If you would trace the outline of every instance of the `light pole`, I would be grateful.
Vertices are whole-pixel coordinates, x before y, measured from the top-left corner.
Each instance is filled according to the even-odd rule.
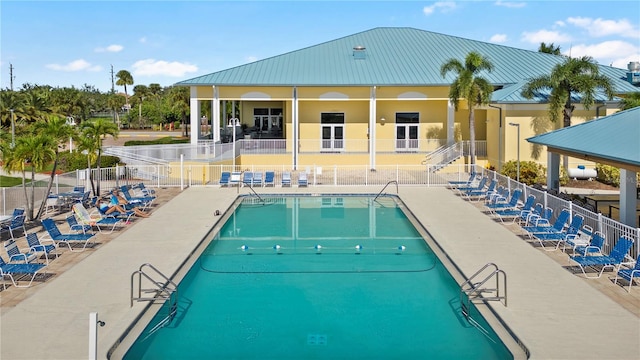
[[[15,126],[14,113],[14,109],[10,109],[11,115],[11,134],[12,138],[11,143],[11,148],[13,149],[15,146]]]
[[[239,124],[239,119],[234,117],[234,118],[229,119],[229,123],[228,125],[232,130],[232,134],[233,154],[232,153],[233,161],[233,168],[235,171],[235,160],[236,156],[235,155],[236,151],[235,147],[236,135],[236,128]]]
[[[517,129],[517,182],[520,182],[520,124],[516,123],[509,123],[510,126],[515,126]]]
[[[144,100],[144,96],[142,96],[139,104],[139,127],[141,127],[142,122],[141,111],[141,107],[142,103]]]

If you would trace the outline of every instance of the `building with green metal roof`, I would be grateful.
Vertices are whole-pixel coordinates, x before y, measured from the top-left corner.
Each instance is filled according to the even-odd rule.
[[[296,168],[311,165],[369,165],[372,169],[379,165],[424,163],[426,155],[440,147],[469,139],[468,110],[463,101],[457,111],[448,99],[449,87],[454,78],[453,72],[441,77],[440,66],[453,57],[462,61],[471,50],[480,53],[492,62],[495,70],[481,74],[494,88],[491,105],[475,110],[475,134],[479,163],[487,162],[498,167],[507,160],[516,158],[516,141],[524,148],[523,160],[544,160],[545,152],[523,140],[527,137],[558,128],[563,124],[548,122],[546,94],[542,92],[532,99],[522,97],[522,88],[530,78],[549,73],[554,66],[564,61],[565,57],[504,46],[411,28],[375,28],[369,30],[265,59],[178,82],[177,86],[189,86],[191,90],[191,117],[192,145],[205,138],[215,141],[224,141],[230,119],[237,119],[245,131],[237,132],[243,142],[250,139],[255,150],[251,155],[234,156],[234,163],[243,164],[284,164]],[[597,93],[595,106],[588,110],[577,104],[571,121],[578,123],[616,112],[618,108],[618,97],[610,101],[601,93]],[[616,94],[623,95],[640,90],[637,86],[628,81],[628,70],[599,65],[599,72],[611,80]],[[520,124],[521,138],[516,138],[515,129],[507,127],[508,122]]]

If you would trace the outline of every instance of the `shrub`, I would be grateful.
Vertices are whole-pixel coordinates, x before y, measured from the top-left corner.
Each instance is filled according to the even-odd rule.
[[[190,139],[186,138],[162,137],[164,138],[160,138],[152,140],[133,140],[125,142],[124,146],[152,145],[175,144],[189,143]]]
[[[87,156],[79,152],[64,152],[59,154],[59,158],[58,169],[63,172],[69,172],[74,171],[80,169],[87,169]],[[103,155],[101,161],[101,167],[115,167],[116,164],[121,164],[120,160],[118,157]],[[94,169],[96,165],[94,161],[91,165]]]
[[[539,184],[544,184],[546,181],[546,169],[541,165],[532,161],[520,161],[520,182],[528,185]],[[501,171],[502,174],[513,179],[517,179],[517,161],[509,161],[504,164]]]

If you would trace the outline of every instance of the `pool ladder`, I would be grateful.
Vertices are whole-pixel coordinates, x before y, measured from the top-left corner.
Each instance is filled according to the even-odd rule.
[[[390,184],[395,183],[396,187],[396,193],[398,193],[398,182],[395,180],[391,180],[393,181],[389,181],[383,188],[375,197],[373,200],[373,201],[377,200],[378,197],[382,195],[384,191]]]
[[[462,306],[463,313],[468,316],[469,305],[473,303],[491,301],[500,301],[507,307],[507,292],[506,273],[498,268],[496,264],[492,263],[487,263],[460,286],[460,302]],[[491,279],[495,279],[495,287],[490,289],[486,285]],[[481,281],[475,281],[476,277],[484,275]]]
[[[131,278],[131,291],[130,306],[133,306],[134,301],[140,302],[144,301],[153,302],[160,301],[164,302],[169,301],[168,314],[149,332],[151,334],[170,323],[176,315],[178,306],[178,294],[177,285],[155,267],[149,263],[145,263],[140,266],[138,270],[132,273]],[[151,285],[151,288],[143,288],[143,283]],[[136,278],[137,280],[137,295],[136,292]],[[158,276],[162,280],[157,280]],[[148,281],[143,281],[144,278]]]

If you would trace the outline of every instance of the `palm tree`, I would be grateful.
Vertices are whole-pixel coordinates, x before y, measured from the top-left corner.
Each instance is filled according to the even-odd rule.
[[[92,139],[94,143],[94,148],[97,149],[97,161],[96,163],[97,173],[100,174],[102,140],[106,135],[110,135],[116,138],[119,132],[117,125],[102,118],[99,118],[94,121],[88,121],[82,124],[82,136],[89,139]],[[99,197],[100,191],[100,179],[98,179],[97,185],[94,189],[94,195]],[[90,172],[89,176],[93,187],[93,180],[91,174],[91,168],[89,168]]]
[[[53,149],[54,142],[51,137],[42,133],[33,135],[31,134],[19,137],[16,141],[16,145],[14,149],[9,149],[3,153],[4,167],[8,172],[20,171],[22,175],[22,185],[26,201],[26,213],[29,220],[34,220],[33,212],[35,199],[35,173],[44,169],[53,159],[55,155]],[[28,195],[26,184],[26,165],[28,162],[31,166],[31,196]]]
[[[602,89],[610,101],[614,95],[613,86],[610,79],[605,76],[599,74],[599,67],[589,55],[579,58],[566,58],[564,62],[556,65],[549,74],[530,79],[522,91],[522,95],[528,99],[538,96],[543,96],[541,91],[550,90],[548,97],[550,119],[555,122],[559,119],[562,109],[563,127],[571,127],[571,118],[575,107],[571,98],[577,94],[581,95],[581,102],[587,111],[595,104],[596,90]]]
[[[64,143],[70,138],[75,136],[75,129],[71,126],[67,124],[66,119],[61,117],[53,116],[44,121],[36,123],[35,127],[39,134],[40,133],[50,136],[52,140],[52,146],[54,153],[53,167],[47,188],[45,194],[49,194],[51,190],[54,181],[59,159],[59,144]],[[35,218],[39,218],[43,211],[46,205],[46,201],[43,201]]]
[[[540,46],[539,47],[538,52],[550,54],[555,55],[561,55],[560,45],[556,46],[555,46],[553,42],[547,45],[545,42],[541,42]]]
[[[165,99],[170,102],[170,108],[176,119],[180,119],[184,132],[183,136],[188,137],[187,128],[187,121],[190,111],[190,106],[189,89],[185,87],[173,87],[169,89],[168,97]]]
[[[117,78],[116,85],[120,86],[124,86],[125,98],[128,111],[129,110],[129,106],[127,89],[127,85],[132,85],[134,84],[134,80],[130,72],[129,72],[125,70],[121,70],[117,72],[116,77]]]
[[[624,97],[621,102],[621,106],[622,106],[621,110],[625,110],[637,107],[640,107],[640,92],[634,92]]]
[[[449,59],[441,67],[441,75],[444,79],[451,70],[458,76],[453,81],[450,87],[449,98],[454,105],[456,112],[458,109],[458,102],[460,98],[465,98],[468,104],[469,112],[470,148],[470,161],[473,166],[475,163],[475,132],[474,109],[477,106],[487,105],[490,101],[493,90],[493,86],[484,78],[479,75],[483,71],[491,72],[493,69],[493,65],[487,58],[476,52],[472,51],[466,55],[464,64],[454,58]]]

